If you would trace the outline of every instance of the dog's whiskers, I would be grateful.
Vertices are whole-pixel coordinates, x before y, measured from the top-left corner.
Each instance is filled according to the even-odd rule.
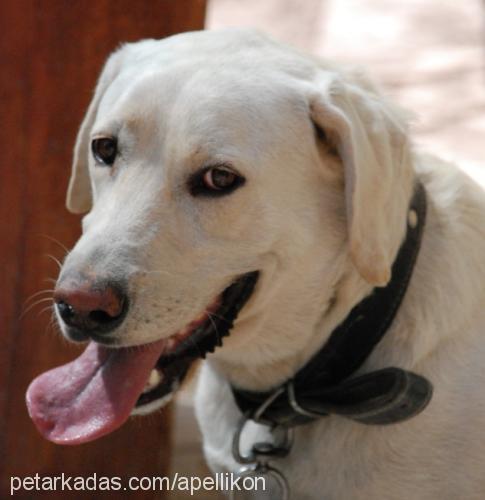
[[[33,303],[22,312],[19,318],[20,321],[30,310],[31,310],[36,306],[47,301],[53,302],[53,298],[52,297],[48,297],[46,298],[41,298],[41,299],[36,301]]]
[[[205,311],[206,313],[212,325],[213,325],[217,340],[219,345],[223,344],[222,343],[222,337],[219,333],[217,326],[212,316],[214,314],[206,310]],[[215,313],[214,316],[217,316]]]
[[[212,316],[222,320],[226,322],[227,322],[227,319],[223,316],[214,312],[210,312],[210,314],[207,310],[206,313]]]
[[[37,313],[37,317],[38,317],[44,313],[45,312],[49,310],[52,310],[53,312],[53,305],[54,304],[50,305],[44,308],[39,312]],[[51,320],[52,322],[52,319]]]
[[[28,306],[29,302],[36,297],[43,294],[52,293],[54,292],[54,289],[44,289],[33,294],[26,299],[23,305],[24,308]]]
[[[55,315],[53,311],[50,318],[50,319],[46,326],[44,330],[44,336],[50,332],[48,331],[52,331],[52,333],[55,333],[54,328]]]
[[[61,247],[64,251],[66,255],[70,252],[69,251],[67,247],[65,245],[55,238],[51,236],[44,234],[39,234],[39,236],[43,237],[55,243]]]
[[[50,254],[45,254],[45,256],[49,258],[55,262],[59,268],[59,270],[62,269],[62,265],[60,261],[57,258]]]

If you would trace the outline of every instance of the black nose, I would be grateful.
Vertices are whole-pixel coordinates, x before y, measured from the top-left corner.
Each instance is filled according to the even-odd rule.
[[[128,305],[127,297],[121,287],[106,283],[95,282],[83,279],[84,280],[70,280],[66,283],[59,283],[54,293],[54,298],[58,312],[64,322],[69,328],[68,334],[71,339],[81,341],[90,338],[97,340],[101,337],[105,340],[107,334],[111,332],[121,324],[126,316]]]

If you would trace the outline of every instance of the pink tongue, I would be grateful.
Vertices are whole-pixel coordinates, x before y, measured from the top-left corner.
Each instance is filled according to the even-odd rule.
[[[42,435],[49,440],[59,444],[73,445],[93,440],[111,432],[123,424],[129,416],[148,379],[149,375],[161,353],[165,344],[165,339],[142,347],[109,349],[92,342],[76,360],[42,374],[31,383],[27,391],[26,397],[29,414]]]

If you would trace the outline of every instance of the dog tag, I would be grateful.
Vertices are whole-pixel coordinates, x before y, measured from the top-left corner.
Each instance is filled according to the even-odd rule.
[[[233,438],[232,449],[233,457],[242,467],[237,473],[238,487],[229,492],[230,500],[256,499],[261,500],[265,499],[272,500],[288,500],[290,495],[289,485],[282,472],[270,465],[270,461],[287,456],[293,445],[293,433],[291,429],[279,426],[271,429],[272,442],[266,441],[254,443],[249,454],[241,454],[240,443],[242,432],[249,419],[247,413],[241,418]]]
[[[243,468],[237,473],[238,481],[238,489],[233,489],[229,494],[229,500],[248,500],[252,499],[265,500],[289,500],[289,487],[286,479],[281,472],[267,464],[258,463],[253,466]]]

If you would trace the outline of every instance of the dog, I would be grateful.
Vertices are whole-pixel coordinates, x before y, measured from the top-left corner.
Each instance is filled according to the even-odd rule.
[[[362,72],[317,60],[250,30],[188,32],[161,40],[147,40],[121,46],[107,61],[77,138],[66,206],[74,213],[84,213],[82,236],[64,261],[54,294],[56,315],[64,337],[89,344],[79,359],[36,378],[26,395],[30,414],[43,436],[59,444],[75,444],[95,439],[120,426],[130,415],[153,412],[167,402],[196,357],[207,355],[198,378],[196,413],[203,437],[205,454],[212,471],[241,473],[241,457],[271,473],[295,499],[478,500],[485,496],[485,307],[485,198],[482,188],[453,165],[415,150],[408,133],[408,115],[391,103]],[[424,386],[417,410],[393,422],[366,422],[330,411],[317,417],[290,398],[291,407],[309,420],[292,428],[293,442],[280,457],[270,453],[269,466],[259,463],[255,443],[274,445],[274,429],[250,413],[246,424],[234,393],[265,394],[290,382],[329,341],[331,336],[357,305],[388,287],[395,277],[395,263],[409,231],[419,223],[422,230],[401,291],[391,320],[349,379],[391,368]],[[426,216],[409,208],[418,183],[426,196]],[[280,499],[286,491],[253,493]]]

